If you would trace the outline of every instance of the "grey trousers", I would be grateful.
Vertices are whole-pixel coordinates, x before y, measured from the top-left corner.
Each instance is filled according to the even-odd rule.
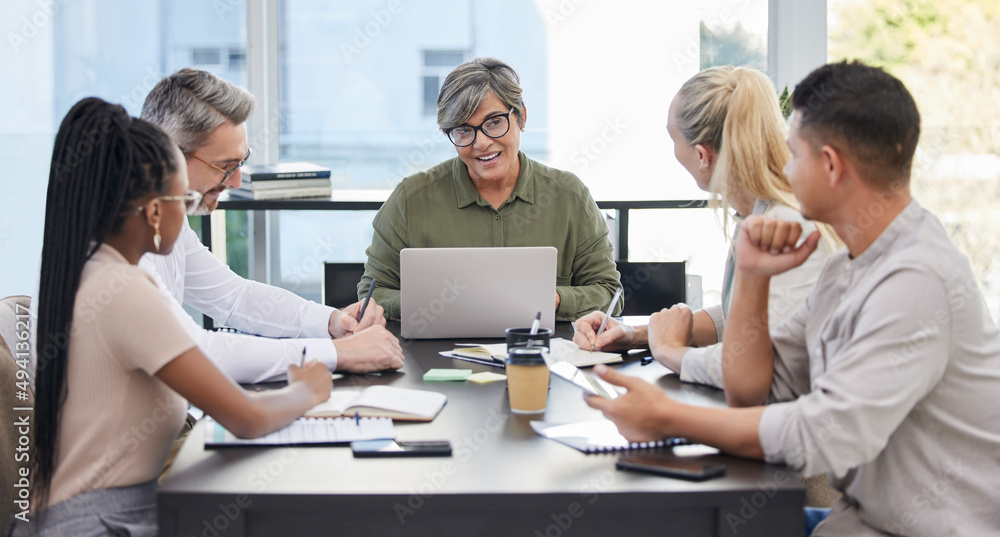
[[[7,537],[48,537],[63,536],[86,537],[111,536],[154,537],[158,534],[156,502],[157,481],[153,480],[148,482],[129,486],[94,490],[81,493],[48,508],[41,521],[36,514],[28,524],[14,518],[6,532]]]

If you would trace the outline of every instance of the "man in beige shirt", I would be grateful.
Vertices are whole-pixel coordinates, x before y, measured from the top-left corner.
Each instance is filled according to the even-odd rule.
[[[738,455],[787,464],[808,476],[824,474],[844,495],[811,535],[870,535],[954,536],[1000,534],[996,484],[1000,479],[996,456],[1000,446],[1000,331],[988,313],[967,259],[952,245],[939,221],[910,198],[910,169],[919,134],[919,112],[904,84],[883,71],[856,62],[827,65],[813,72],[795,88],[789,144],[793,157],[785,169],[806,218],[831,224],[848,248],[832,255],[802,310],[771,334],[767,329],[768,284],[772,276],[801,264],[817,246],[818,233],[796,248],[800,226],[753,216],[741,226],[733,297],[724,336],[723,375],[749,385],[770,386],[777,357],[809,360],[811,392],[792,402],[742,409],[694,408],[669,399],[653,385],[598,367],[599,375],[630,390],[614,402],[591,396],[587,402],[615,421],[623,435],[636,442],[679,435]],[[749,522],[734,517],[725,521],[733,532]]]

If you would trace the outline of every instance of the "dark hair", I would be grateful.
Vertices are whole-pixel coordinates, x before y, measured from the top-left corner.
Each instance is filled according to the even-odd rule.
[[[902,82],[880,68],[872,67],[856,61],[824,65],[813,71],[795,87],[792,97],[792,108],[798,112],[803,136],[812,141],[814,145],[832,145],[849,155],[864,180],[877,187],[886,188],[897,182],[908,181],[920,131],[920,116],[913,98]]]
[[[35,443],[36,503],[44,509],[55,468],[61,408],[67,392],[66,380],[68,345],[76,294],[85,262],[109,235],[119,231],[130,214],[134,214],[140,200],[148,196],[167,193],[179,165],[173,144],[165,132],[147,121],[131,118],[123,107],[95,98],[86,98],[74,105],[62,122],[55,139],[47,194],[38,302]]]

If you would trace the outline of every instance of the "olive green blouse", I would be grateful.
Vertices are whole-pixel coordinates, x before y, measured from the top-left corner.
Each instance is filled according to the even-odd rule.
[[[591,311],[606,309],[614,292],[620,285],[606,221],[585,185],[572,173],[554,169],[529,159],[519,151],[520,171],[513,194],[496,210],[478,192],[463,161],[458,156],[406,178],[398,185],[373,219],[374,235],[367,252],[364,276],[358,286],[359,298],[364,298],[373,277],[378,283],[372,297],[384,308],[388,319],[400,320],[400,296],[399,251],[408,247],[496,247],[553,246],[558,250],[556,290],[561,301],[556,320],[572,321]]]

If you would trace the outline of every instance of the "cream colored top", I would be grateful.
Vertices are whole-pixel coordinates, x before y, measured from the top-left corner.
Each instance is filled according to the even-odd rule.
[[[759,440],[768,462],[783,462],[807,476],[826,473],[832,486],[844,495],[812,536],[864,536],[955,537],[1000,535],[998,500],[1000,437],[1000,329],[992,320],[967,258],[953,245],[939,220],[913,200],[863,253],[852,259],[845,248],[831,255],[804,307],[770,334],[778,359],[806,363],[812,391],[793,402],[770,405],[764,410],[759,423]]]
[[[772,332],[794,314],[805,302],[832,251],[825,240],[821,240],[816,250],[802,265],[771,278],[769,291],[768,324]],[[679,374],[682,381],[712,385],[720,389],[724,388],[722,370],[723,348],[722,339],[726,313],[721,304],[704,309],[715,323],[719,343],[700,348],[692,348],[684,354]],[[793,400],[810,391],[808,361],[777,356],[775,361],[774,377],[769,395],[768,403]],[[805,218],[795,209],[777,202],[757,200],[752,214],[798,223],[803,227],[802,240],[817,229],[815,224]],[[734,263],[731,251],[727,261],[726,279],[733,277],[730,273]],[[733,245],[738,231],[738,225],[733,234]]]
[[[66,397],[62,407],[55,471],[51,485],[49,506],[85,491],[137,484],[154,479],[161,471],[171,445],[181,428],[187,408],[187,402],[154,376],[160,368],[196,344],[175,318],[164,297],[145,272],[130,263],[115,249],[105,244],[85,264],[76,297],[69,343]]]

